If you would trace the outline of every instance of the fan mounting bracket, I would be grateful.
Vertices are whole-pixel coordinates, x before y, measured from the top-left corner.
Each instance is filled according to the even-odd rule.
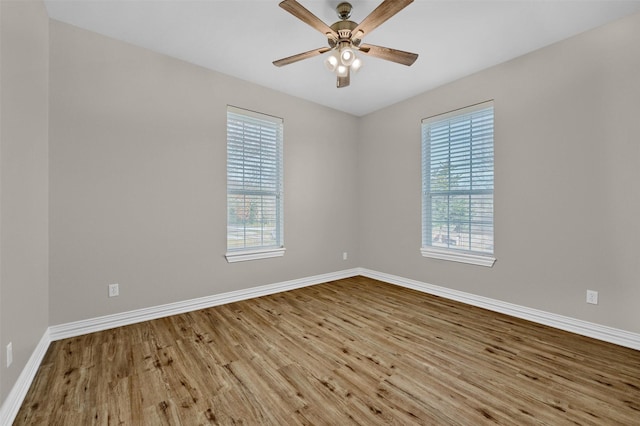
[[[346,2],[341,2],[336,8],[338,15],[338,17],[342,20],[346,20],[350,18],[352,9],[352,5],[350,3]]]

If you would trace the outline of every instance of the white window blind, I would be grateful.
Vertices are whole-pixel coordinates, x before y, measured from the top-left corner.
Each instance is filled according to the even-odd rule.
[[[486,102],[481,104],[422,120],[423,231],[423,255],[424,249],[435,248],[434,253],[465,252],[471,255],[491,256],[494,251],[493,193],[494,187],[494,115],[492,102]],[[454,258],[441,257],[450,260],[459,260]]]
[[[283,247],[283,119],[233,107],[228,106],[227,111],[227,252],[247,251],[256,252]]]

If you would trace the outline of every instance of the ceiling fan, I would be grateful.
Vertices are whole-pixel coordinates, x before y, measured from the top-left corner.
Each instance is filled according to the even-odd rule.
[[[362,38],[410,4],[414,0],[385,0],[359,24],[349,20],[353,6],[347,2],[339,3],[336,9],[340,20],[329,26],[295,0],[283,0],[279,6],[309,25],[324,34],[328,40],[328,47],[323,47],[280,59],[272,63],[278,67],[286,65],[329,52],[333,52],[325,60],[325,66],[337,75],[337,87],[342,88],[349,85],[351,71],[357,71],[363,63],[356,55],[356,51],[366,55],[410,66],[416,61],[418,54],[403,51],[369,44],[362,44]]]

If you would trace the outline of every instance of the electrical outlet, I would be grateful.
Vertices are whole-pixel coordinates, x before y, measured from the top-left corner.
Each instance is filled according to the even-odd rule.
[[[591,290],[587,290],[586,298],[586,302],[590,304],[598,304],[598,292],[596,291]]]
[[[109,284],[108,289],[108,293],[109,297],[114,297],[119,296],[119,284],[115,283],[116,284]]]
[[[343,252],[343,260],[347,260],[348,258],[348,254],[347,252]]]
[[[12,342],[10,342],[6,347],[6,366],[8,367],[12,364],[13,360],[12,351]]]

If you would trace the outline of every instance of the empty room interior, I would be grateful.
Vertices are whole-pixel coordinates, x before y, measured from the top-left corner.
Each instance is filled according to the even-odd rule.
[[[341,1],[317,0],[230,1],[0,0],[0,425],[398,424],[457,425],[501,424],[640,425],[640,23],[640,1]]]

